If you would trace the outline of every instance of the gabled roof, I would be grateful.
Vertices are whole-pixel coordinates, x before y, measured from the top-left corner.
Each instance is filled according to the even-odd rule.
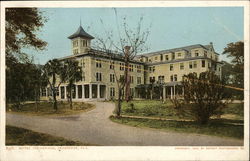
[[[93,39],[95,38],[86,32],[84,30],[82,27],[83,26],[79,26],[78,30],[73,34],[67,38],[72,39],[73,39],[77,37],[81,37],[89,39]]]

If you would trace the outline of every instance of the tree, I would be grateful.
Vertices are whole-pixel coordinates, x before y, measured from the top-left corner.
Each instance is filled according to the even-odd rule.
[[[21,103],[24,101],[31,100],[35,100],[37,103],[39,96],[41,86],[42,88],[41,70],[39,66],[31,63],[25,62],[27,63],[20,63],[16,58],[12,57],[12,59],[6,59],[6,67],[7,65],[6,72],[6,89],[7,103],[11,102],[16,104],[19,109],[21,108]]]
[[[80,81],[82,78],[82,71],[80,66],[78,66],[78,62],[74,60],[69,59],[64,62],[65,80],[63,81],[68,82],[69,95],[70,103],[70,107],[72,110],[72,88],[75,82]]]
[[[227,56],[227,57],[231,58],[232,70],[231,72],[234,77],[233,81],[233,85],[237,86],[235,87],[239,87],[243,88],[244,86],[244,43],[241,41],[237,42],[228,44],[226,48],[224,48],[223,54],[226,54]]]
[[[151,80],[150,78],[150,84],[149,89],[150,87],[150,99],[152,100],[153,99],[154,89],[154,85],[156,81],[155,82],[155,78],[154,76]]]
[[[57,106],[57,101],[56,94],[57,96],[57,91],[61,83],[65,81],[65,70],[64,72],[62,64],[59,60],[55,59],[52,59],[54,60],[50,60],[44,65],[43,72],[43,77],[44,77],[46,81],[49,86],[52,93],[53,101],[53,107],[57,112],[58,107]]]
[[[182,83],[185,92],[184,93],[184,102],[180,104],[181,100],[180,99],[176,105],[178,105],[178,109],[189,113],[193,116],[195,120],[202,124],[207,124],[211,116],[216,115],[220,115],[227,102],[224,100],[226,96],[224,92],[224,88],[225,88],[223,83],[217,75],[216,76],[214,72],[207,71],[209,72],[205,72],[201,73],[198,77],[195,73],[191,73],[189,74],[184,76]]]
[[[139,52],[143,52],[149,49],[148,48],[146,44],[146,43],[149,33],[149,28],[143,29],[143,17],[140,17],[136,27],[134,28],[129,27],[125,16],[123,19],[123,21],[122,25],[119,24],[118,19],[118,13],[116,9],[114,9],[114,10],[116,21],[117,32],[118,38],[114,37],[113,31],[109,31],[109,32],[105,30],[105,34],[106,34],[105,38],[96,38],[95,46],[100,49],[108,51],[109,50],[114,50],[118,52],[122,57],[124,61],[125,67],[124,71],[125,89],[125,98],[127,102],[130,100],[130,77],[129,73],[130,65],[131,62],[136,56]],[[103,24],[103,22],[101,19],[101,23]],[[119,28],[122,27],[122,30]],[[118,41],[115,40],[118,39]]]
[[[20,60],[24,61],[28,60],[28,58],[27,54],[23,53],[21,49],[24,47],[31,47],[37,50],[44,50],[47,44],[46,42],[42,40],[37,37],[36,32],[39,31],[44,24],[47,20],[42,14],[43,13],[36,8],[6,8],[6,58],[13,56],[19,59]]]

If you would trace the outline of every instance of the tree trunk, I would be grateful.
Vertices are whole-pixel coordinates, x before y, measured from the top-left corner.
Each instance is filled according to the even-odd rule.
[[[69,89],[70,100],[69,98],[70,102],[70,109],[73,109],[72,102],[72,88],[70,84]]]
[[[36,112],[38,112],[38,105],[37,98],[38,98],[37,94],[37,90],[35,88],[35,100]]]
[[[56,93],[54,88],[53,95],[54,103],[53,104],[54,110],[57,111],[58,109],[57,104]]]
[[[130,48],[129,46],[125,46],[125,54],[124,52],[125,56],[125,60],[124,58],[125,64],[125,70],[124,74],[125,82],[125,100],[128,102],[130,98],[130,82],[129,71],[128,67],[129,69],[129,52]]]
[[[118,94],[118,98],[117,111],[117,117],[120,117],[121,115],[121,108],[122,98],[121,100],[122,93],[122,89],[117,89],[119,90]]]

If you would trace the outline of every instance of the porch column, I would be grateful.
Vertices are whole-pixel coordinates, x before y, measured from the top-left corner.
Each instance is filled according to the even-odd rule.
[[[184,87],[182,87],[182,93],[184,97]]]
[[[100,97],[100,84],[97,84],[97,99],[101,98]]]
[[[85,94],[84,85],[82,85],[82,99],[85,99]]]
[[[66,101],[67,99],[67,86],[64,86],[64,88],[65,94],[64,95]]]
[[[176,89],[174,84],[174,89],[173,94],[174,92],[174,99],[176,96]]]
[[[171,97],[169,98],[173,99],[173,87],[171,85],[170,89],[171,87]]]
[[[106,99],[110,98],[108,97],[109,91],[109,89],[107,85],[105,87],[105,98],[106,96],[105,100]]]
[[[75,91],[76,89],[75,93],[76,91],[76,95],[75,99],[76,99],[80,98],[78,96],[78,85],[75,85]]]
[[[59,94],[59,98],[61,101],[61,86],[58,87]]]
[[[89,98],[92,99],[92,84],[89,84]]]
[[[45,88],[46,93],[45,94],[46,97],[48,97],[48,90],[49,89]]]
[[[167,87],[163,86],[163,101],[167,100],[166,99],[166,88]]]

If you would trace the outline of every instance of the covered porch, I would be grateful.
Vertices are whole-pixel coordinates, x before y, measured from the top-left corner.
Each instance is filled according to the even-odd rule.
[[[136,94],[135,95],[137,99],[167,99],[182,98],[184,94],[184,90],[181,84],[181,82],[167,82],[169,83],[155,84],[151,85],[153,84],[140,85],[136,86],[135,91]]]
[[[88,100],[93,100],[91,99],[100,100],[106,100],[107,98],[107,96],[106,85],[102,84],[96,84],[92,83],[94,84],[77,84],[72,87],[72,91],[71,92],[73,101]],[[66,84],[65,86],[61,85],[59,89],[59,99],[62,100],[68,100],[70,96],[69,93],[69,89]]]

